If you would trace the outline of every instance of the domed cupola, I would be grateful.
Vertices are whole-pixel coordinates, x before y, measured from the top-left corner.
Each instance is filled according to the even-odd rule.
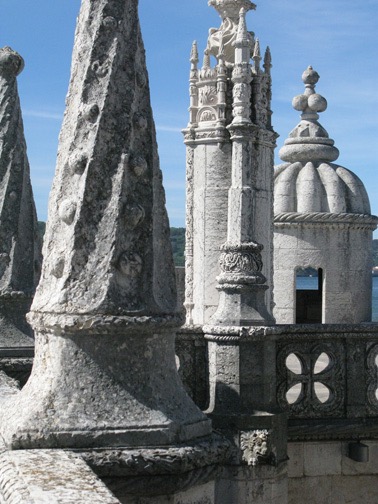
[[[301,112],[301,121],[290,133],[279,153],[280,157],[285,163],[276,167],[274,182],[274,297],[275,307],[274,314],[278,323],[309,322],[338,323],[355,323],[371,320],[371,284],[372,232],[377,226],[378,218],[371,215],[368,196],[361,180],[351,171],[335,163],[340,153],[319,121],[319,114],[327,109],[327,100],[314,90],[320,76],[311,66],[301,75],[305,86],[304,93],[295,97],[292,102],[294,109]],[[296,284],[296,272],[310,267],[316,269],[319,275],[318,290],[311,293],[299,293]]]
[[[279,152],[280,158],[288,163],[277,166],[275,173],[275,215],[277,220],[282,213],[326,213],[341,214],[345,213],[370,215],[370,206],[368,196],[361,180],[352,172],[345,168],[333,163],[339,156],[339,152],[327,132],[318,122],[319,114],[327,109],[327,100],[315,91],[315,86],[319,79],[319,75],[311,66],[302,74],[302,79],[305,85],[304,93],[295,97],[292,102],[294,109],[302,112],[300,122],[290,134],[284,145]]]

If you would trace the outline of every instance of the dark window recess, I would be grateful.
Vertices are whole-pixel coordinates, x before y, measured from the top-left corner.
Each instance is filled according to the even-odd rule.
[[[301,324],[310,323],[322,323],[322,309],[323,287],[323,269],[317,269],[317,283],[314,277],[313,280],[317,288],[298,289],[298,280],[296,283],[297,288],[296,291],[296,323]]]

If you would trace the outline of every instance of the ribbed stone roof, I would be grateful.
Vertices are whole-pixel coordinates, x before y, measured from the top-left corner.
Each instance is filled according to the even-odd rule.
[[[274,208],[275,214],[290,212],[305,213],[313,212],[370,214],[370,206],[367,193],[362,182],[353,172],[332,162],[337,160],[339,153],[328,133],[318,122],[319,117],[318,113],[325,111],[327,107],[327,102],[325,98],[315,92],[315,86],[319,79],[319,75],[311,66],[301,75],[305,86],[305,92],[293,99],[293,107],[297,110],[302,112],[300,122],[291,133],[279,153],[281,159],[287,163],[277,166],[275,172],[275,182],[274,193],[275,201]]]

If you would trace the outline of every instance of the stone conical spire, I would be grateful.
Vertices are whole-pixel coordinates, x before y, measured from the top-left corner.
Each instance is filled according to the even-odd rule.
[[[298,125],[291,133],[279,153],[282,160],[292,162],[298,162],[303,161],[310,162],[333,161],[337,159],[339,155],[339,151],[334,145],[334,141],[330,139],[328,133],[318,122],[319,114],[327,109],[327,103],[326,99],[315,91],[315,87],[319,79],[319,75],[310,65],[301,77],[305,85],[305,93],[294,97],[292,104],[294,109],[301,112],[301,121]]]
[[[19,346],[23,340],[25,345],[25,335],[31,335],[31,330],[26,321],[25,315],[29,310],[40,271],[40,249],[36,214],[31,186],[30,177],[16,77],[20,74],[24,66],[24,61],[20,55],[8,47],[0,49],[0,212],[0,347]]]
[[[184,392],[176,370],[174,351],[174,329],[181,321],[177,314],[174,274],[161,172],[159,166],[143,44],[140,31],[136,0],[83,0],[77,27],[70,86],[65,117],[61,133],[56,173],[49,203],[49,217],[45,241],[42,277],[32,308],[30,319],[36,331],[36,357],[31,379],[5,412],[2,422],[2,434],[9,447],[25,447],[162,446],[190,440],[211,433],[210,423]]]

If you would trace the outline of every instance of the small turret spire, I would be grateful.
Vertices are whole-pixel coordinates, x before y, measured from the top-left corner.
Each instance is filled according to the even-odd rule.
[[[264,59],[264,69],[267,74],[270,75],[270,73],[272,66],[272,60],[271,53],[269,45],[266,49]]]
[[[190,61],[192,64],[193,65],[197,66],[197,65],[199,61],[199,57],[198,50],[197,41],[195,40],[192,45],[190,57]]]
[[[254,47],[253,58],[255,65],[255,70],[257,71],[260,69],[261,55],[259,39],[257,37],[255,43]]]
[[[206,69],[210,68],[211,64],[210,63],[210,54],[207,48],[204,52],[203,64],[203,68]]]
[[[248,45],[250,45],[250,37],[248,37],[248,33],[246,19],[246,10],[243,6],[240,10],[239,17],[239,22],[236,40],[235,41],[235,47],[242,47]]]

